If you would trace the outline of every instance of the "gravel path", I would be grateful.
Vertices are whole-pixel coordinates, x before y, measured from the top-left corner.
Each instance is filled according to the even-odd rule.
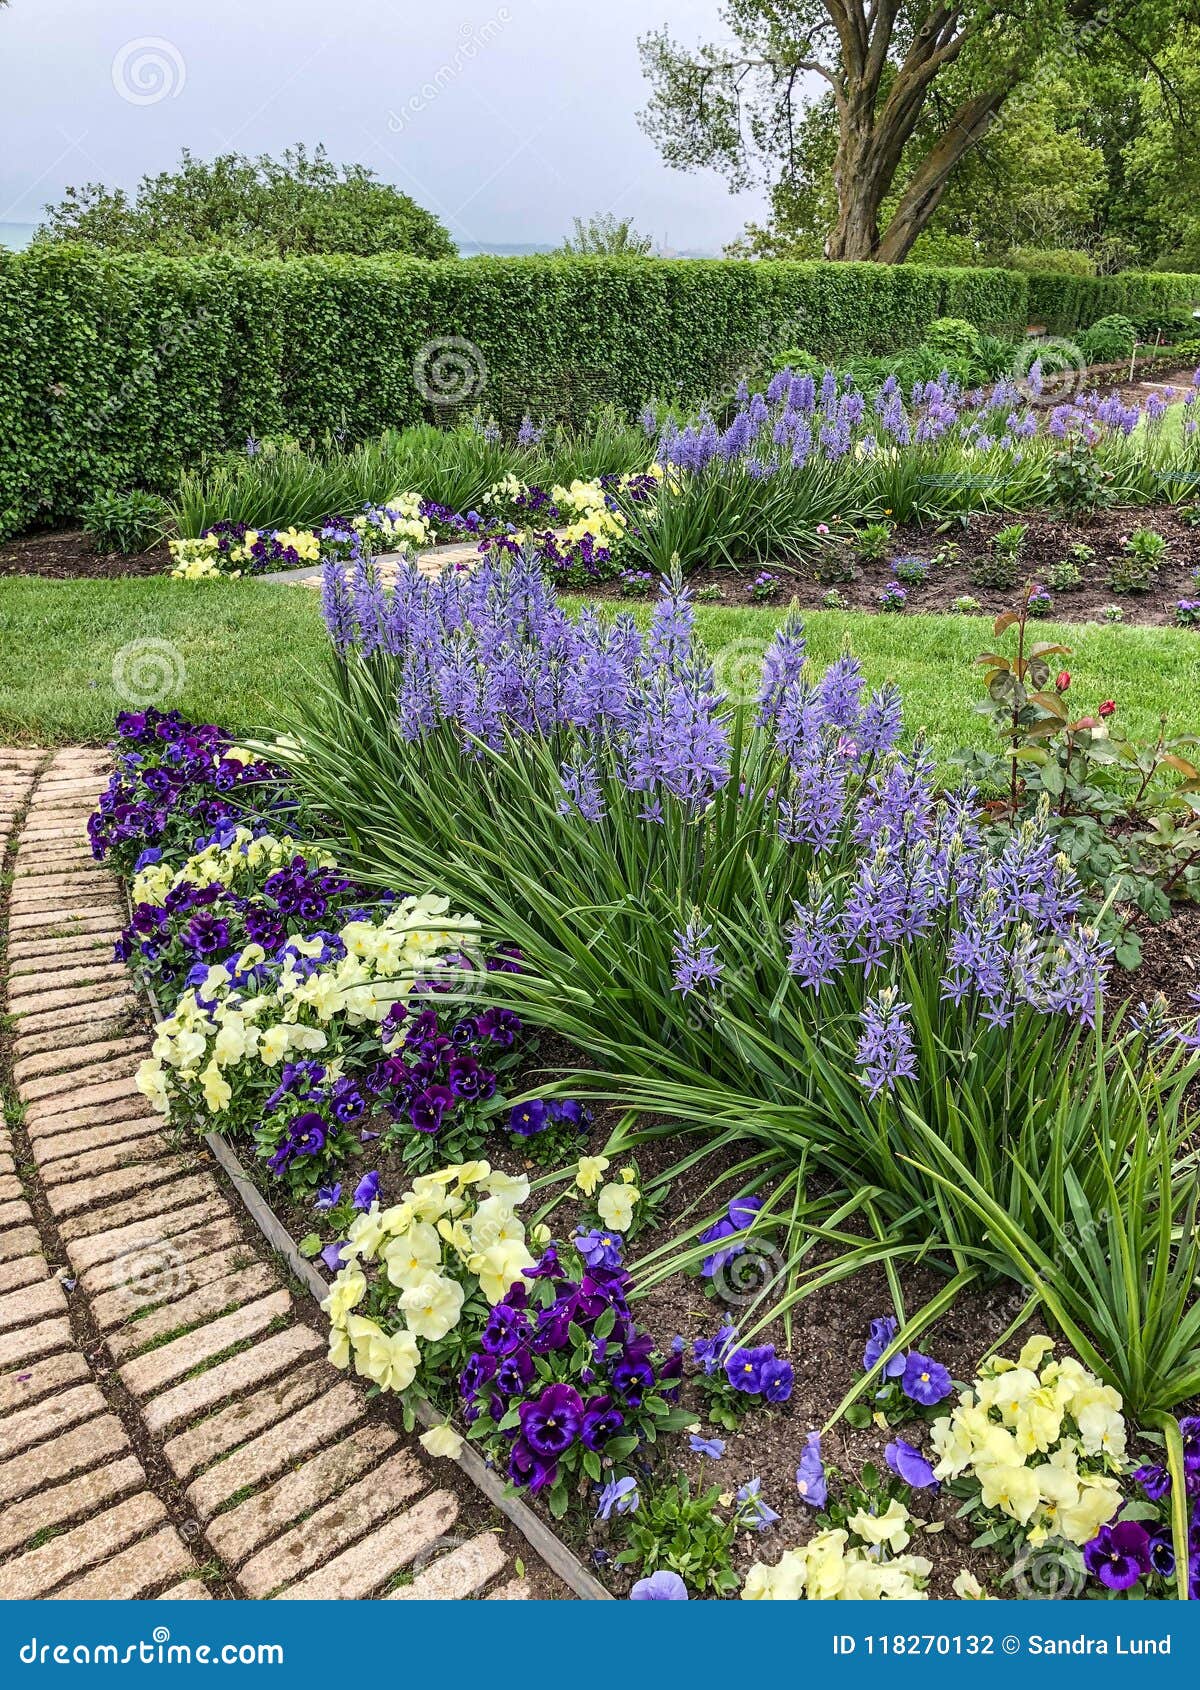
[[[123,918],[119,881],[91,859],[83,828],[105,775],[105,755],[73,748],[52,754],[0,749],[0,845],[5,849],[7,1017],[0,1054],[5,1126],[0,1134],[0,1598],[505,1598],[564,1594],[510,1529],[489,1529],[495,1517],[451,1461],[431,1462],[379,1404],[324,1359],[324,1347],[262,1243],[250,1234],[197,1141],[173,1142],[131,1078],[150,1041],[133,978],[110,958]],[[534,1564],[518,1577],[519,1554]]]

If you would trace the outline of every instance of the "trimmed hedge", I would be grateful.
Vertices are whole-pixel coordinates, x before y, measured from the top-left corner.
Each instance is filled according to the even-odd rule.
[[[1153,274],[1098,279],[910,266],[535,258],[429,262],[399,257],[262,260],[111,257],[86,248],[49,246],[0,256],[0,537],[74,516],[96,491],[134,487],[163,489],[205,453],[266,433],[366,435],[427,416],[449,419],[478,403],[506,421],[531,414],[580,420],[601,400],[631,414],[651,395],[694,402],[727,386],[740,370],[792,345],[823,356],[880,353],[915,344],[934,317],[964,317],[989,332],[1019,331],[1032,319],[1060,331],[1112,311],[1191,301],[1200,278]],[[445,336],[464,340],[478,378],[458,405],[431,405],[415,384],[414,363],[429,343]]]

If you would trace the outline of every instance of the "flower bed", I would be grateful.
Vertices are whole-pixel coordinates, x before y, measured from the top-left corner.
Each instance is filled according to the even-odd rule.
[[[331,1356],[405,1407],[423,1390],[447,1417],[424,1441],[437,1454],[468,1437],[633,1596],[848,1597],[1031,1592],[1046,1555],[1080,1593],[1168,1594],[1189,1578],[1187,1528],[1200,1478],[1200,1424],[1183,1412],[1200,1383],[1182,1097],[1197,1067],[1195,1022],[1172,1029],[1156,1010],[1111,1026],[1101,1010],[1107,947],[1076,916],[1081,892],[1038,815],[993,847],[968,794],[940,796],[920,755],[899,752],[899,700],[887,690],[865,700],[849,658],[810,677],[795,625],[768,654],[758,724],[739,729],[714,696],[681,598],[660,604],[650,634],[566,618],[524,564],[442,583],[328,588],[344,710],[297,721],[300,735],[258,752],[154,711],[119,719],[115,773],[91,833],[129,879],[133,915],[120,949],[168,1009],[139,1084],[182,1122],[227,1132],[297,1236],[330,1273]],[[1039,1301],[1067,1337],[1055,1363],[1035,1338],[1009,1366],[987,1355]],[[1123,1249],[1143,1271],[1129,1308],[1105,1273]],[[811,1358],[791,1316],[833,1335]],[[327,817],[354,818],[354,848]]]
[[[169,541],[173,577],[194,580],[268,574],[327,563],[356,564],[391,553],[413,554],[430,545],[450,541],[475,541],[480,552],[518,551],[535,542],[548,567],[563,583],[577,586],[606,579],[615,570],[614,555],[629,523],[623,506],[640,507],[653,500],[659,473],[602,477],[545,490],[508,475],[486,492],[483,512],[458,513],[410,491],[349,517],[330,516],[311,529],[290,528],[261,531],[241,522],[223,521],[203,529],[198,536]]]

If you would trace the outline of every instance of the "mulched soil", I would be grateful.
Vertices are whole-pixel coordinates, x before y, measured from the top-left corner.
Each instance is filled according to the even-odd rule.
[[[97,553],[81,530],[31,533],[0,545],[0,576],[34,576],[57,579],[102,579],[163,574],[169,565],[169,553],[164,543],[138,556]]]
[[[1084,543],[1095,551],[1091,562],[1082,566],[1080,587],[1053,594],[1052,620],[1070,623],[1101,622],[1101,607],[1119,604],[1125,625],[1174,626],[1174,606],[1179,599],[1200,597],[1200,528],[1187,525],[1173,506],[1105,510],[1068,519],[1036,513],[1019,518],[1028,525],[1017,588],[999,589],[974,584],[969,573],[972,560],[990,557],[990,537],[1016,520],[1012,515],[975,515],[967,525],[948,528],[914,525],[896,529],[888,559],[858,565],[854,580],[833,582],[817,579],[818,561],[770,563],[779,585],[771,603],[778,607],[794,599],[803,610],[820,610],[824,595],[835,585],[846,609],[879,612],[878,594],[893,577],[894,559],[907,555],[930,560],[950,541],[960,549],[954,564],[933,566],[924,584],[907,588],[908,604],[898,615],[947,613],[962,595],[978,600],[980,614],[992,616],[1015,606],[1026,579],[1043,580],[1049,565],[1066,558],[1073,543]],[[1110,567],[1122,554],[1120,538],[1139,526],[1151,528],[1168,540],[1169,551],[1148,592],[1118,595],[1108,583]],[[695,571],[687,584],[700,601],[738,608],[757,603],[748,590],[760,570],[756,564],[737,571],[726,568]],[[619,582],[606,582],[586,589],[591,598],[621,598]]]

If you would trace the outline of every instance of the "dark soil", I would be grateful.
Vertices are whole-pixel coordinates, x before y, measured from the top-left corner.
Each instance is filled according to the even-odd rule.
[[[894,577],[895,559],[917,556],[932,563],[925,583],[906,587],[908,605],[895,615],[947,613],[958,598],[968,596],[978,601],[978,614],[993,616],[1016,605],[1027,579],[1043,582],[1048,566],[1066,558],[1073,543],[1091,546],[1096,556],[1081,568],[1080,586],[1053,594],[1052,620],[1070,623],[1102,621],[1101,607],[1119,604],[1126,625],[1174,625],[1176,601],[1200,596],[1200,529],[1183,522],[1175,506],[1106,510],[1071,518],[1035,513],[1019,518],[1028,526],[1015,587],[1003,589],[978,585],[970,579],[973,560],[991,559],[990,537],[1016,520],[1012,515],[974,515],[966,526],[943,528],[913,525],[896,529],[887,559],[857,565],[851,581],[817,579],[820,558],[802,563],[772,562],[769,569],[779,583],[771,603],[779,607],[795,599],[802,609],[820,610],[825,595],[834,585],[846,609],[879,612],[878,594]],[[1151,528],[1168,540],[1169,551],[1148,592],[1118,594],[1108,582],[1110,567],[1122,554],[1120,538],[1139,526]],[[748,590],[761,569],[756,564],[737,572],[728,568],[696,570],[687,583],[699,600],[737,608],[760,602]],[[592,597],[620,597],[620,583],[612,580],[586,590]],[[933,565],[931,560],[950,541],[959,549],[954,562]]]
[[[1172,1020],[1189,1018],[1197,1012],[1196,994],[1200,994],[1200,906],[1189,903],[1173,904],[1171,917],[1156,926],[1140,918],[1135,924],[1141,939],[1142,963],[1135,973],[1116,969],[1110,978],[1109,998],[1115,1004],[1131,999],[1135,1002],[1150,1002],[1158,993],[1166,998]]]
[[[129,556],[119,553],[97,553],[81,530],[31,533],[0,545],[0,576],[34,576],[58,579],[101,579],[164,574],[171,558],[164,542],[143,554]]]

